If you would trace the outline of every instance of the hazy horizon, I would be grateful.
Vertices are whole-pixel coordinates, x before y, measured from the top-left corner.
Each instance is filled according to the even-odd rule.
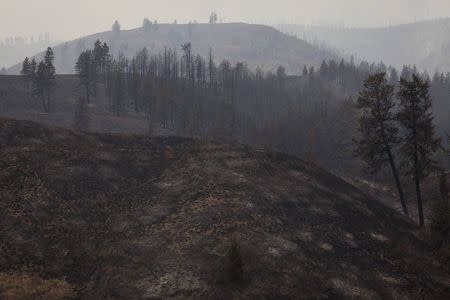
[[[68,40],[101,31],[109,30],[114,20],[119,20],[123,29],[139,27],[145,17],[163,23],[172,22],[176,19],[180,24],[195,20],[201,23],[207,22],[211,11],[216,11],[219,16],[219,21],[258,23],[271,25],[288,23],[312,25],[356,27],[381,27],[439,18],[450,17],[450,0],[397,0],[394,4],[387,0],[318,0],[314,1],[300,0],[282,0],[272,3],[261,5],[261,1],[253,0],[242,1],[230,0],[200,0],[188,2],[177,0],[156,1],[144,0],[130,0],[126,3],[119,1],[98,0],[94,1],[82,0],[75,1],[71,0],[15,0],[17,1],[4,3],[0,12],[0,39],[12,36],[30,37],[46,32],[50,33],[53,39],[62,40]]]

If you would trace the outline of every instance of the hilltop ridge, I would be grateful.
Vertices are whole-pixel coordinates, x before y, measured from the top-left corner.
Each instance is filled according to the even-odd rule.
[[[74,73],[74,67],[76,60],[81,52],[86,49],[91,48],[97,39],[109,44],[114,54],[123,53],[128,58],[146,46],[151,54],[159,54],[165,47],[180,50],[183,43],[192,42],[193,53],[208,57],[210,48],[217,62],[226,59],[232,62],[245,61],[253,68],[258,66],[266,70],[274,70],[282,64],[290,74],[300,74],[305,64],[319,66],[323,59],[334,58],[334,54],[317,48],[302,40],[283,34],[271,26],[242,23],[198,24],[152,24],[146,31],[143,27],[129,30],[122,30],[119,34],[115,34],[111,31],[97,33],[55,46],[55,64],[57,73],[64,74]],[[21,65],[19,64],[8,69],[8,73],[17,75],[20,71]],[[42,53],[36,56],[41,58]]]

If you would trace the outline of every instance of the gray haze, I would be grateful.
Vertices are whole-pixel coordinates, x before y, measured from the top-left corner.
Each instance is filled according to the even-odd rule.
[[[44,32],[50,32],[53,38],[66,40],[93,33],[110,29],[113,20],[118,19],[124,28],[133,28],[140,25],[144,16],[160,22],[173,22],[174,18],[181,22],[187,22],[191,20],[206,22],[211,11],[215,10],[219,15],[219,19],[227,22],[236,21],[271,24],[289,23],[342,26],[365,27],[384,26],[426,19],[450,16],[450,0],[285,0],[270,1],[264,0],[194,0],[190,1],[180,0],[75,0],[0,0],[0,39],[10,36],[23,36],[27,37]]]

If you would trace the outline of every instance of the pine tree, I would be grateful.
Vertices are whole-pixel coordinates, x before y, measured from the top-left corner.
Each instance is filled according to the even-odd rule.
[[[302,74],[304,77],[308,76],[308,69],[306,65],[305,64],[302,72]]]
[[[43,107],[44,112],[47,112],[47,107],[44,95],[45,86],[46,70],[46,66],[43,60],[37,66],[36,73],[34,81],[33,90],[33,96],[41,99],[41,100]]]
[[[368,77],[364,83],[364,88],[360,93],[357,103],[357,107],[361,110],[362,114],[360,118],[360,127],[361,137],[357,144],[358,147],[357,152],[363,160],[367,162],[373,171],[377,171],[382,167],[388,164],[390,166],[398,192],[404,214],[408,214],[408,210],[405,200],[402,186],[396,164],[393,148],[399,142],[398,129],[395,124],[395,117],[393,110],[395,104],[393,100],[394,91],[394,87],[387,82],[385,73],[379,73]]]
[[[30,83],[31,81],[31,90],[32,94],[36,87],[36,80],[37,64],[36,60],[33,58],[30,63],[29,65],[28,76],[27,74],[28,79],[27,79]]]
[[[92,75],[93,73],[92,68],[94,67],[93,60],[93,55],[91,50],[86,50],[82,52],[77,60],[75,68],[76,71],[80,80],[80,84],[85,87],[86,99],[87,103],[90,103],[90,99],[91,89],[90,87],[92,82]]]
[[[406,164],[408,174],[413,176],[415,185],[420,225],[424,227],[424,219],[421,186],[421,182],[435,166],[432,157],[433,153],[437,150],[440,144],[440,140],[435,137],[435,128],[433,122],[433,116],[431,111],[432,105],[432,100],[429,94],[429,83],[423,80],[414,73],[411,80],[402,78],[400,81],[400,89],[398,93],[398,97],[400,101],[400,109],[396,117],[403,130],[403,135],[400,149]]]
[[[152,23],[148,18],[145,18],[143,22],[143,23],[142,27],[145,33],[149,33],[151,29]]]
[[[27,89],[28,91],[29,89],[29,80],[30,66],[30,62],[28,57],[26,57],[23,62],[22,67],[21,73],[24,77],[24,82]]]
[[[106,80],[106,74],[111,62],[111,56],[110,49],[107,43],[104,42],[102,48],[102,49],[101,70],[99,75],[102,81],[105,82]]]
[[[91,78],[93,86],[93,96],[96,97],[97,95],[97,85],[99,78],[99,74],[101,73],[103,60],[104,52],[104,50],[100,40],[96,40],[92,54],[92,65],[93,65],[91,69]]]
[[[23,75],[27,75],[29,71],[30,64],[29,59],[30,58],[26,57],[23,62],[22,67],[21,74]]]
[[[217,23],[218,19],[217,13],[216,12],[212,12],[209,19],[209,24],[211,24],[212,25]]]
[[[121,26],[119,22],[117,20],[113,23],[112,27],[112,31],[114,35],[115,36],[119,35],[121,30]]]
[[[47,93],[46,102],[45,100],[44,108],[46,112],[50,112],[51,94],[51,90],[55,83],[55,72],[56,74],[55,68],[53,64],[54,60],[54,54],[52,48],[48,47],[46,53],[44,57],[44,63],[45,67],[43,83],[43,87]]]

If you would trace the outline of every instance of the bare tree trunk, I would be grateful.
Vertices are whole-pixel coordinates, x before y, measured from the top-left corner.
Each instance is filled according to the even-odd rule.
[[[387,146],[388,155],[391,168],[396,184],[397,189],[399,194],[400,200],[404,214],[409,215],[408,209],[405,201],[404,194],[400,180],[397,169],[395,164],[393,155],[389,146]]]
[[[41,96],[40,94],[42,102],[43,110],[46,114],[47,110],[46,105],[46,98],[44,92],[42,92]]]
[[[85,86],[86,90],[86,100],[89,105],[90,102],[90,95],[89,88],[89,84],[88,82]]]
[[[47,111],[49,114],[50,110],[50,106],[51,97],[50,93],[51,95],[50,87],[47,92]]]
[[[416,192],[417,202],[418,206],[419,222],[420,226],[423,227],[424,225],[424,219],[423,206],[422,199],[420,182],[418,164],[418,162],[417,151],[414,156],[414,166],[415,172],[414,177]]]

